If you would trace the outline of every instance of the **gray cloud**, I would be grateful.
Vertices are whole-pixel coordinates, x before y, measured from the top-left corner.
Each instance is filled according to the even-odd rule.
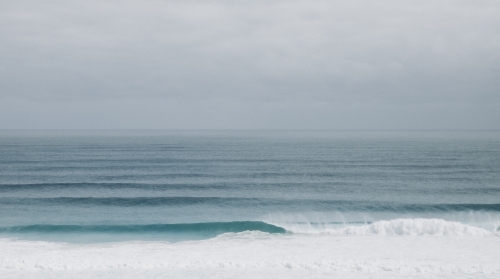
[[[402,129],[500,129],[500,3],[496,1],[227,1],[49,1],[3,1],[0,6],[0,128],[235,128]]]

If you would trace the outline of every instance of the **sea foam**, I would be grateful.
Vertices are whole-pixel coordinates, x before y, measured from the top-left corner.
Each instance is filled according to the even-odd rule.
[[[328,231],[326,232],[345,234],[355,234],[398,235],[477,235],[490,235],[493,233],[487,230],[456,222],[447,221],[440,219],[427,219],[419,218],[417,219],[399,219],[384,221],[378,221],[371,224],[359,226],[351,226],[337,230]]]
[[[453,278],[497,278],[500,273],[498,254],[500,247],[500,238],[491,234],[487,235],[475,230],[441,220],[404,220],[379,221],[368,225],[345,228],[321,234],[272,234],[256,231],[228,233],[206,240],[171,243],[159,241],[122,242],[94,244],[72,244],[6,239],[0,239],[0,277],[25,278],[59,277],[86,278],[93,274],[100,278],[118,277],[123,278],[132,278],[136,276],[164,278],[167,274],[172,278],[228,278],[227,273],[243,278],[267,278],[261,273],[272,274],[272,278],[291,278],[292,274],[300,274],[299,278],[344,277],[344,273],[357,278],[415,278],[423,273],[428,277]],[[403,235],[400,237],[385,237],[389,235]],[[442,237],[437,235],[451,236],[453,231],[453,237]],[[418,233],[425,236],[412,237]]]
[[[342,224],[318,223],[300,222],[302,223],[274,223],[286,229],[286,230],[294,233],[307,234],[335,234],[340,235],[344,234],[349,235],[392,235],[407,236],[425,235],[448,236],[464,236],[468,235],[473,236],[483,236],[496,234],[496,232],[458,222],[441,219],[431,218],[402,218],[390,220],[381,220],[366,224],[354,224],[350,223]]]

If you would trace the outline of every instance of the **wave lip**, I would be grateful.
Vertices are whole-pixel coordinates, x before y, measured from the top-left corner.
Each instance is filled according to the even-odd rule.
[[[328,230],[324,233],[359,235],[367,235],[371,234],[380,235],[438,235],[443,236],[454,235],[458,236],[463,235],[479,235],[483,236],[488,235],[492,235],[493,233],[484,229],[456,222],[452,222],[441,219],[430,219],[418,218],[416,219],[397,219],[385,221],[378,221],[368,225],[358,226],[351,226],[336,230]]]

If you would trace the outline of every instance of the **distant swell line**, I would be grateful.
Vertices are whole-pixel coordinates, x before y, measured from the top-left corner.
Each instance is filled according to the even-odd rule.
[[[89,197],[59,197],[55,198],[6,198],[0,199],[0,203],[7,204],[23,204],[28,205],[33,204],[37,205],[41,204],[48,205],[85,205],[108,206],[121,206],[125,207],[136,206],[161,206],[207,204],[213,203],[218,204],[226,202],[232,202],[246,200],[259,200],[257,199],[231,198],[211,197],[135,197],[129,198],[107,197],[103,198]]]
[[[15,184],[0,184],[0,192],[22,191],[29,190],[54,189],[55,190],[61,189],[76,188],[80,189],[85,188],[120,189],[120,190],[127,189],[150,189],[154,190],[177,189],[210,189],[215,188],[219,189],[224,188],[228,188],[228,185],[222,184],[177,184],[155,183],[123,183],[101,182],[79,182],[75,183],[37,183]]]
[[[246,231],[260,231],[268,233],[286,233],[285,229],[274,225],[259,221],[236,221],[233,222],[190,223],[170,224],[129,225],[45,225],[41,224],[24,226],[0,227],[0,232],[5,233],[198,233],[214,235],[225,233],[236,233]]]
[[[278,209],[301,208],[306,208],[314,210],[354,211],[371,212],[438,212],[461,211],[500,211],[500,203],[492,204],[408,204],[373,202],[361,202],[326,200],[306,199],[288,200],[284,199],[264,198],[224,197],[191,197],[176,196],[172,197],[67,197],[41,198],[0,198],[0,204],[5,205],[41,205],[48,206],[71,205],[116,206],[120,207],[149,206],[177,206],[208,205],[225,206],[229,208],[236,206],[246,206],[250,207],[261,206],[274,206]]]

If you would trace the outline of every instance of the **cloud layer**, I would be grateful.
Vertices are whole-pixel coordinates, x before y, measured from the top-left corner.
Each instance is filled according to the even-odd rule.
[[[246,1],[217,0],[213,1],[116,1],[3,1],[0,6],[0,128],[149,128],[178,129],[221,128],[308,129],[500,129],[500,3],[496,1],[300,1],[296,0]]]

